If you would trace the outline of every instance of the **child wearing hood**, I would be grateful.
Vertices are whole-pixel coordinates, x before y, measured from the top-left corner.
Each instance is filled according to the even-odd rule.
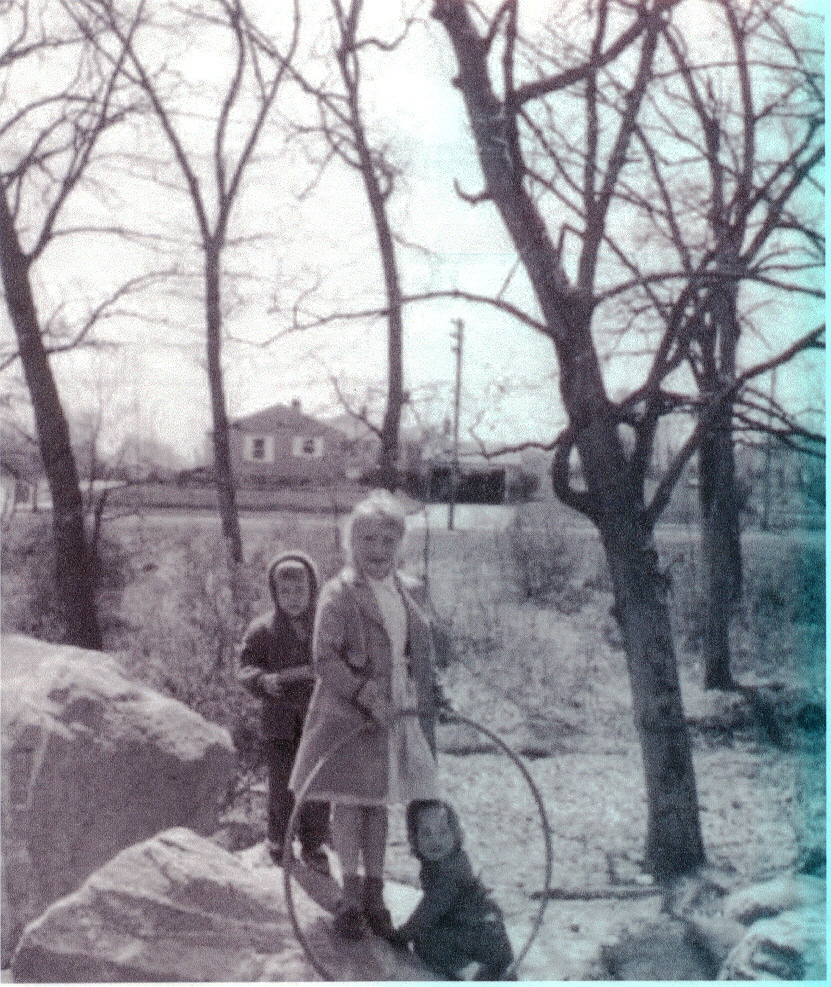
[[[454,809],[443,800],[414,800],[408,805],[406,816],[408,838],[412,852],[421,862],[420,876],[424,894],[411,916],[391,937],[393,944],[408,948],[412,942],[415,953],[444,979],[501,981],[514,959],[501,912],[480,879],[473,874],[469,858],[462,847],[463,838],[459,821]]]
[[[277,864],[282,860],[284,839],[294,804],[289,782],[313,688],[314,674],[312,667],[311,645],[318,592],[318,578],[314,562],[302,552],[292,551],[279,554],[268,566],[267,576],[274,609],[251,622],[240,647],[238,680],[262,702],[262,726],[268,772],[268,847],[272,858]],[[328,858],[322,847],[328,836],[329,804],[309,801],[302,806],[298,829],[303,862],[325,873],[329,872]]]

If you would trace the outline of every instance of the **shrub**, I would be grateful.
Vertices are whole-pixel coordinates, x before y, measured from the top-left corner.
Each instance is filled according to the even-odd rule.
[[[4,630],[26,634],[41,640],[62,644],[66,637],[59,609],[55,583],[55,560],[51,515],[42,513],[26,514],[16,513],[3,526],[2,539],[3,547],[0,592],[2,603],[2,625]],[[131,578],[131,560],[121,540],[110,536],[101,536],[96,547],[94,565],[96,603],[100,627],[105,640],[117,627],[120,595]]]
[[[42,514],[24,515],[16,512],[3,526],[3,555],[0,570],[0,599],[2,603],[2,623],[4,631],[23,633],[49,642],[61,642],[64,638],[64,631],[59,614],[54,576],[54,551],[50,516]]]
[[[342,564],[331,524],[311,526],[289,520],[258,541],[247,545],[247,561],[237,567],[230,563],[222,536],[185,527],[173,532],[152,531],[143,535],[142,563],[136,566],[140,574],[122,595],[121,615],[131,626],[131,633],[121,638],[122,657],[133,674],[229,730],[240,755],[243,771],[256,768],[260,751],[259,702],[236,681],[238,646],[250,618],[272,607],[265,576],[266,564],[277,551],[295,547],[308,552],[318,563],[323,580]]]
[[[552,603],[567,611],[580,608],[582,598],[573,583],[577,573],[577,563],[559,520],[547,505],[519,505],[515,511],[512,519],[505,531],[508,566],[513,582],[525,599]]]
[[[237,645],[261,593],[250,564],[234,568],[229,562],[221,535],[181,534],[123,593],[121,613],[131,632],[122,639],[122,659],[136,677],[189,706],[204,717],[228,728],[245,765],[257,762],[258,704],[236,681],[235,654]]]
[[[743,548],[743,574],[742,597],[732,624],[731,641],[733,672],[738,675],[751,671],[759,675],[815,675],[820,664],[824,664],[824,653],[818,643],[825,632],[825,555],[823,546],[803,544],[784,538],[779,543],[746,539]],[[665,554],[667,570],[672,579],[671,612],[675,634],[682,647],[679,656],[682,660],[688,657],[683,651],[698,651],[701,647],[705,614],[700,553],[696,544],[673,545]]]

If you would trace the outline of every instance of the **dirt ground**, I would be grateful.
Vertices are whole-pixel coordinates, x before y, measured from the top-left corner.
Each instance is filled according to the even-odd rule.
[[[528,761],[528,769],[541,794],[550,829],[552,849],[551,892],[541,926],[519,971],[522,980],[577,980],[590,978],[601,946],[625,926],[659,916],[662,896],[641,866],[646,829],[646,806],[639,747],[633,739],[600,737],[589,730],[572,740],[573,749]],[[694,731],[694,753],[703,835],[709,863],[732,888],[772,877],[793,867],[812,830],[822,846],[824,755],[818,750],[783,751],[750,739],[708,738]],[[505,912],[517,951],[524,946],[540,906],[539,892],[545,881],[545,851],[539,815],[521,774],[506,755],[483,753],[441,757],[448,796],[461,811],[471,857]],[[408,859],[401,820],[396,816],[392,829],[388,868],[390,875],[414,884],[412,862]]]

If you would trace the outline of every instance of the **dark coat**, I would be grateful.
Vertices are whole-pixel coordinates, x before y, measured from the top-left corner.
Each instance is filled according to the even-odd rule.
[[[384,805],[388,796],[389,731],[373,723],[361,700],[363,688],[372,680],[388,702],[391,697],[391,644],[371,586],[358,571],[348,567],[322,588],[315,627],[313,646],[313,659],[317,679],[291,781],[291,788],[297,793],[320,761],[324,760],[307,794],[335,801]],[[416,688],[420,723],[431,749],[435,750],[434,728],[437,710],[437,693],[434,672],[432,632],[428,620],[415,599],[419,587],[396,573],[395,579],[407,611],[407,656]],[[371,727],[356,736],[356,729],[367,725]]]
[[[421,860],[420,879],[424,893],[415,910],[399,931],[403,938],[415,942],[439,926],[453,928],[463,927],[475,931],[474,927],[482,925],[502,927],[502,914],[481,879],[473,874],[469,858],[462,847],[461,829],[455,811],[446,803],[442,803],[446,808],[456,839],[455,848],[448,856],[436,861]],[[414,830],[414,820],[419,803],[410,803],[407,814],[407,826],[411,849],[418,856]]]
[[[295,740],[306,714],[313,690],[313,680],[290,683],[284,686],[283,696],[274,697],[264,691],[259,682],[263,674],[311,664],[312,660],[311,638],[318,591],[318,577],[313,561],[303,553],[294,551],[280,554],[268,566],[268,582],[274,605],[274,610],[253,620],[247,629],[240,647],[238,679],[250,692],[262,701],[262,729],[265,740]],[[305,636],[298,635],[290,618],[279,608],[274,581],[274,573],[278,564],[289,559],[300,561],[308,570],[311,595],[307,615],[300,620],[305,622]]]

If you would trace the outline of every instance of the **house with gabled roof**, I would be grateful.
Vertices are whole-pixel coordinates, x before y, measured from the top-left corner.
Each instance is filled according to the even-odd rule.
[[[296,399],[289,405],[277,404],[231,421],[229,432],[232,466],[237,483],[241,486],[265,487],[282,484],[328,484],[345,478],[350,459],[348,438],[341,431],[303,412],[300,401]]]

